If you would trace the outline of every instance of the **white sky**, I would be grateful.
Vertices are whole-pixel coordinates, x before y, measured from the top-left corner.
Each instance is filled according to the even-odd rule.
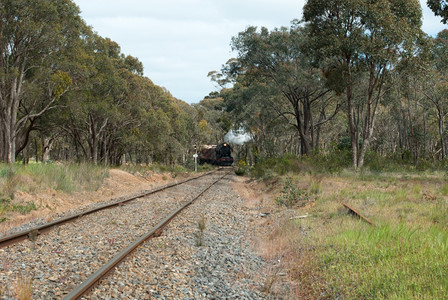
[[[219,71],[221,67],[232,55],[230,46],[231,38],[250,26],[266,27],[272,30],[276,27],[289,26],[291,20],[302,17],[302,10],[305,0],[177,0],[73,0],[81,8],[81,16],[101,37],[108,37],[119,44],[123,53],[136,57],[144,64],[144,74],[156,84],[165,87],[177,98],[190,103],[197,103],[211,92],[217,89],[207,76],[208,72],[214,70]],[[423,31],[434,36],[440,31],[448,27],[440,23],[440,18],[436,17],[426,6],[426,0],[420,0],[424,14]]]

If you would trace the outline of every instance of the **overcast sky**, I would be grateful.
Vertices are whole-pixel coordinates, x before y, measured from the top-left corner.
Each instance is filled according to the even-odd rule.
[[[220,69],[232,55],[230,47],[231,38],[249,26],[263,26],[272,30],[276,27],[289,26],[291,20],[302,17],[302,10],[305,0],[156,0],[73,0],[81,8],[81,16],[101,37],[108,37],[119,44],[123,53],[136,57],[144,64],[144,74],[156,84],[165,87],[177,98],[190,103],[198,102],[211,92],[217,89],[207,76],[209,71]],[[424,13],[424,21],[423,30],[433,36],[447,27],[426,7],[426,0],[420,0]]]

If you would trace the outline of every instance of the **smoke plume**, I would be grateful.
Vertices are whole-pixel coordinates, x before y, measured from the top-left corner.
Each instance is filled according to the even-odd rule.
[[[250,134],[246,132],[242,129],[236,130],[231,129],[225,136],[224,139],[227,142],[233,144],[242,145],[247,142],[251,140],[251,138]]]

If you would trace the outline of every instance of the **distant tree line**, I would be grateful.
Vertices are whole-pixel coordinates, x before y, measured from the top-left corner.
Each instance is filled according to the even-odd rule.
[[[385,157],[389,156],[415,163],[422,159],[445,160],[447,156],[448,72],[448,29],[433,38],[421,32],[422,11],[418,0],[381,0],[375,1],[307,0],[302,20],[293,22],[291,26],[270,30],[263,28],[249,27],[232,39],[232,47],[238,56],[228,61],[220,71],[208,74],[221,88],[219,92],[213,92],[198,104],[190,105],[178,99],[143,75],[143,66],[137,58],[122,54],[118,44],[95,33],[82,19],[78,8],[71,0],[1,0],[0,7],[0,161],[8,163],[35,160],[89,161],[96,164],[144,163],[159,162],[168,164],[187,163],[194,145],[218,143],[231,128],[243,128],[253,136],[252,151],[254,157],[270,157],[285,153],[304,155],[332,153],[338,150],[350,151],[352,164],[356,169],[363,167],[367,154],[372,153]],[[446,1],[427,1],[437,15],[446,16]]]
[[[205,120],[199,119],[200,115],[195,108],[182,101],[175,99],[167,90],[156,85],[149,79],[143,76],[143,66],[137,58],[122,54],[116,42],[98,35],[81,19],[79,9],[71,0],[1,0],[0,6],[0,161],[10,164],[22,159],[26,164],[30,159],[41,160],[89,161],[95,164],[119,164],[125,161],[140,163],[160,162],[170,164],[185,162],[185,156],[201,138],[208,133],[210,127]]]
[[[418,0],[380,0],[376,1],[308,0],[304,7],[303,19],[292,23],[289,28],[283,27],[270,31],[265,28],[249,27],[232,39],[232,47],[238,56],[228,61],[220,71],[209,72],[209,77],[222,87],[218,94],[211,94],[210,98],[220,99],[224,111],[232,116],[238,127],[244,127],[254,138],[254,153],[265,158],[287,152],[302,155],[332,152],[343,149],[350,151],[352,164],[355,169],[363,167],[367,153],[374,152],[382,156],[389,156],[415,163],[421,159],[445,160],[447,156],[448,72],[448,30],[441,31],[434,39],[421,31],[422,11]]]

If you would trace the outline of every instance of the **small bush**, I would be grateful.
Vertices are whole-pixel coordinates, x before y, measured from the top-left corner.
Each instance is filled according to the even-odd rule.
[[[310,172],[316,173],[327,174],[339,174],[346,168],[350,168],[352,164],[351,159],[351,152],[348,150],[335,150],[328,153],[318,153],[308,156],[302,157],[302,162],[306,164],[309,168]]]
[[[300,160],[297,156],[289,154],[284,155],[284,156],[276,158],[267,158],[258,160],[258,161],[251,173],[253,177],[260,178],[264,178],[268,175],[274,173],[280,175],[284,175],[291,172],[299,173],[301,169],[301,165]]]
[[[280,195],[276,198],[276,202],[278,205],[282,205],[291,208],[295,206],[304,206],[309,201],[309,197],[307,193],[304,191],[300,190],[297,186],[293,184],[291,178],[287,178]]]
[[[32,211],[33,210],[37,210],[37,208],[34,202],[30,201],[28,203],[27,201],[25,205],[19,204],[12,205],[12,210],[15,211],[19,212],[22,214],[26,214]]]
[[[239,176],[243,176],[245,175],[248,168],[247,164],[245,160],[242,159],[238,161],[236,165],[235,174]]]
[[[235,174],[239,176],[244,176],[246,172],[246,169],[244,168],[239,168],[235,169]]]

